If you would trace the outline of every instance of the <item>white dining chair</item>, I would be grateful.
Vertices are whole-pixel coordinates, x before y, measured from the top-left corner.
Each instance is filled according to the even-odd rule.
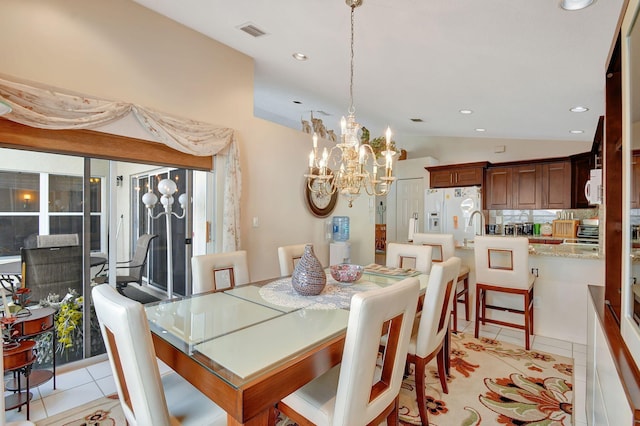
[[[303,255],[305,246],[311,243],[307,243],[303,244],[299,244],[278,247],[278,255],[280,271],[280,276],[288,276],[292,274],[295,267],[297,263]]]
[[[248,267],[247,252],[242,250],[232,252],[216,253],[195,256],[191,257],[192,269],[193,294],[216,290],[222,290],[249,283],[250,279]]]
[[[525,337],[525,349],[530,350],[530,337],[534,332],[534,311],[533,306],[535,277],[529,269],[529,242],[527,237],[507,237],[475,236],[475,243],[476,293],[475,338],[479,337],[479,324],[491,323],[523,330]],[[487,309],[505,311],[514,314],[520,314],[524,316],[523,324],[487,317]],[[487,304],[487,292],[492,292],[493,300]],[[495,297],[496,293],[503,293],[500,301]],[[522,298],[513,302],[507,299]],[[516,303],[521,304],[522,308],[517,307]]]
[[[429,275],[432,263],[432,248],[429,246],[411,244],[395,243],[387,243],[386,260],[386,267],[393,268],[410,268]]]
[[[225,412],[208,398],[175,372],[160,376],[149,326],[142,304],[119,294],[114,288],[107,284],[102,284],[93,288],[92,295],[96,313],[99,322],[120,401],[128,424],[141,426],[152,425],[226,425],[227,417]]]
[[[414,371],[419,412],[422,424],[429,425],[425,403],[425,371],[428,363],[437,356],[438,375],[444,393],[448,393],[446,365],[449,354],[445,346],[450,319],[450,306],[455,293],[455,284],[460,270],[461,260],[455,256],[443,262],[434,264],[431,269],[423,306],[417,329],[415,327],[409,343],[407,361],[414,364]]]
[[[441,262],[446,260],[455,255],[455,244],[453,234],[415,233],[413,240],[414,244],[428,245],[432,247],[432,262]],[[464,303],[466,321],[470,321],[470,312],[471,304],[469,290],[469,277],[470,269],[468,265],[462,263],[456,285],[456,295],[452,302],[453,314],[452,331],[457,333],[458,309],[458,303]]]
[[[388,287],[355,294],[352,299],[342,359],[342,363],[283,399],[278,405],[281,412],[297,423],[303,425],[352,425],[379,424],[386,418],[388,424],[398,424],[398,396],[403,377],[407,349],[415,315],[419,290],[419,280],[412,276]],[[382,357],[382,367],[376,367],[382,328],[389,321],[389,343]]]

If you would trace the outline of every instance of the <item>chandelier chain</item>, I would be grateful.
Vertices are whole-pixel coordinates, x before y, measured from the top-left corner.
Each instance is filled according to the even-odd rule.
[[[354,67],[354,15],[356,4],[351,4],[351,31],[350,54],[350,104],[348,112],[351,114],[355,114],[355,110],[353,98],[353,89]]]

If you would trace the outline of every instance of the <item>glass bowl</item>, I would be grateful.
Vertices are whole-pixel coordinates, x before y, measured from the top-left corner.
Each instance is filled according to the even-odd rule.
[[[356,281],[361,278],[364,270],[363,266],[354,264],[342,263],[343,264],[331,265],[330,270],[331,275],[336,281],[344,283],[351,283]]]

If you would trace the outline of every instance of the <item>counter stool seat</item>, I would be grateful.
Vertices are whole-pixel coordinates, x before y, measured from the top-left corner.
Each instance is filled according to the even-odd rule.
[[[478,337],[480,324],[491,323],[523,330],[525,335],[525,349],[530,350],[530,337],[534,332],[534,319],[533,300],[535,276],[530,272],[528,258],[528,237],[501,237],[477,236],[475,239],[476,295],[475,330],[474,336]],[[519,309],[511,304],[507,306],[497,304],[497,302],[487,303],[487,292],[500,293],[522,297],[523,301],[523,308]],[[487,317],[486,313],[487,309],[524,315],[524,324],[505,321]],[[509,296],[503,298],[506,303]]]

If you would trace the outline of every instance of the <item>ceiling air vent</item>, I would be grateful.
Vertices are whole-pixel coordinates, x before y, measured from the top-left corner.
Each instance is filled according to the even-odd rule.
[[[263,31],[253,24],[249,23],[247,23],[238,27],[239,29],[252,36],[256,38],[267,34]]]
[[[418,123],[423,122],[423,119],[419,118],[412,118],[410,119],[413,123],[414,122]]]

